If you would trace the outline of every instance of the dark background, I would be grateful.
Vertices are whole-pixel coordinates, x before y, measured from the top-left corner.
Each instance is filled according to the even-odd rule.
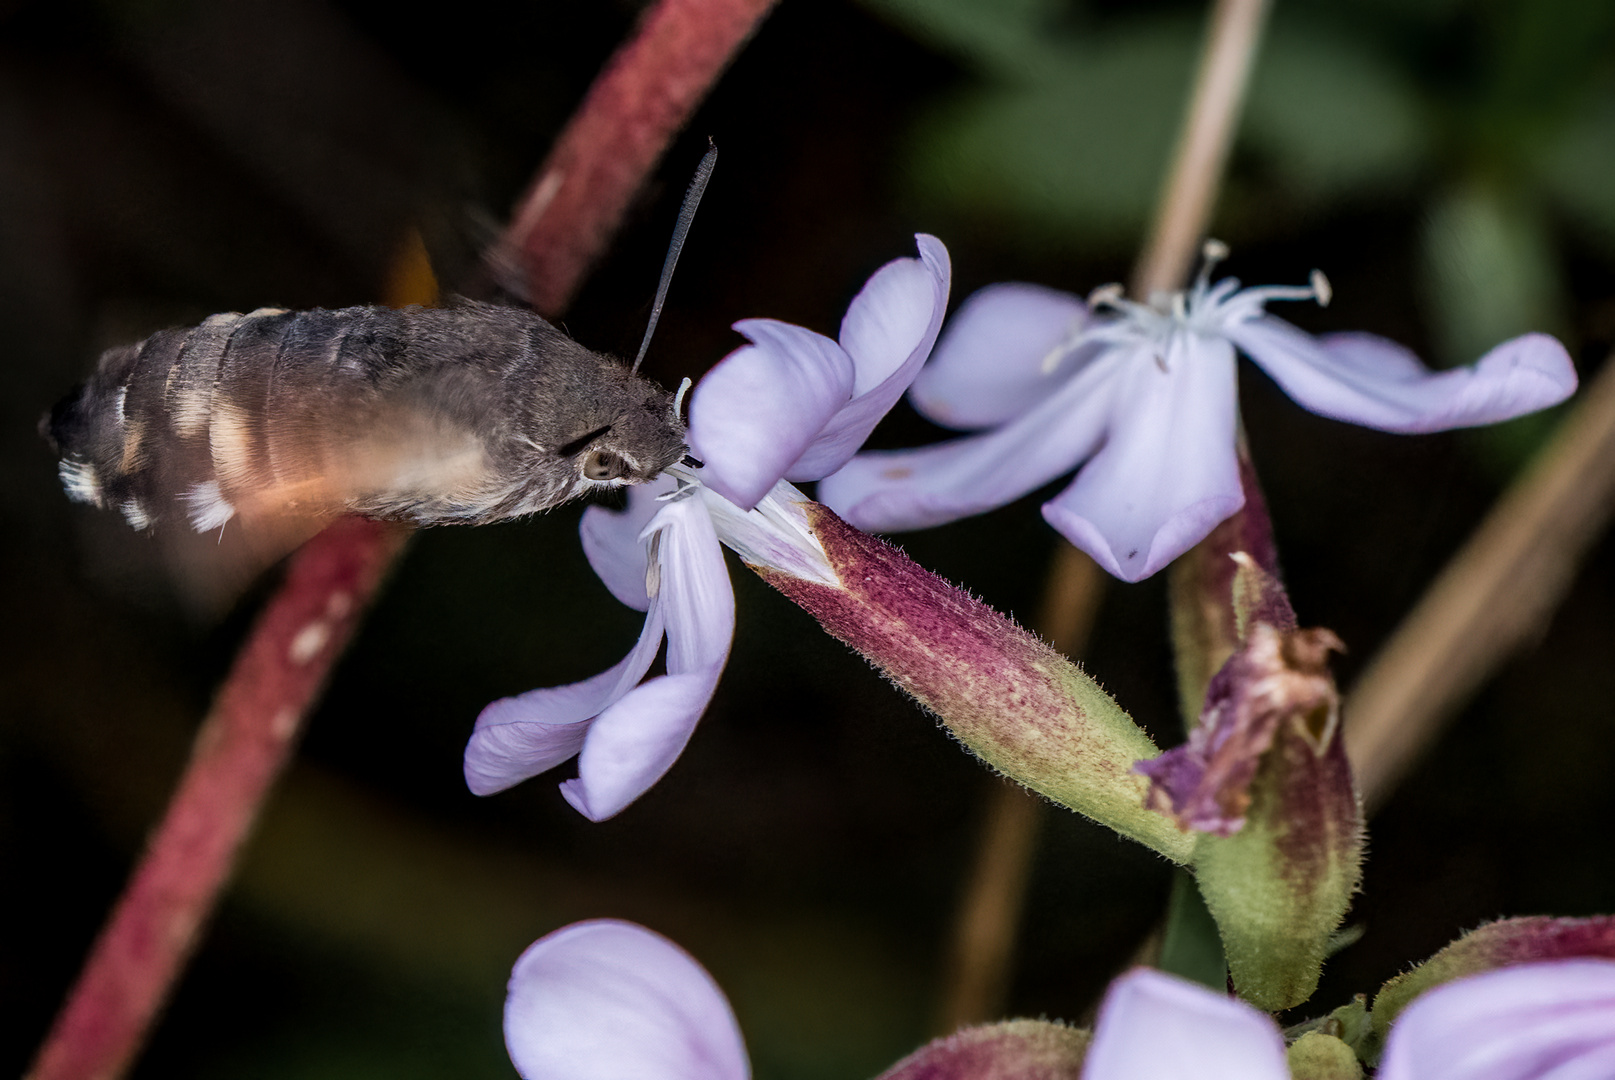
[[[524,523],[420,533],[341,666],[215,924],[135,1074],[148,1077],[511,1076],[498,1033],[504,978],[521,947],[571,919],[616,914],[669,933],[706,963],[732,996],[761,1078],[871,1076],[926,1036],[940,990],[940,954],[990,779],[947,735],[800,612],[736,566],[739,636],[715,702],[670,776],[614,821],[591,825],[561,802],[551,776],[485,801],[464,791],[459,756],[477,710],[495,697],[592,675],[621,657],[640,623],[595,581],[577,547],[575,506]],[[446,282],[463,273],[636,13],[631,4],[463,4],[422,17],[363,0],[70,2],[0,4],[0,473],[7,616],[0,625],[0,1073],[24,1069],[183,762],[189,738],[272,576],[233,602],[184,569],[197,544],[134,534],[117,517],[67,503],[34,423],[108,347],[221,310],[373,303],[410,228],[422,231]],[[1013,277],[1083,291],[1126,275],[1177,121],[1202,9],[1193,3],[970,3],[784,1],[678,142],[564,323],[586,345],[623,354],[636,348],[680,194],[710,134],[723,150],[647,368],[666,384],[701,372],[739,342],[728,323],[765,314],[830,332],[866,275],[931,231],[950,245],[956,302],[981,285]],[[1558,330],[1589,377],[1615,340],[1615,69],[1607,5],[1592,1],[1280,3],[1215,231],[1235,247],[1228,270],[1251,282],[1302,282],[1315,265],[1332,277],[1335,305],[1281,310],[1307,329],[1372,329],[1450,363],[1524,328]],[[1613,544],[1602,539],[1543,637],[1496,674],[1372,824],[1365,890],[1352,917],[1367,933],[1331,963],[1316,1002],[1326,1010],[1496,915],[1615,911]],[[1490,432],[1399,439],[1307,415],[1246,366],[1243,407],[1298,612],[1349,643],[1337,673],[1349,684],[1555,418]],[[1047,812],[1011,998],[1014,1013],[1079,1019],[1159,918],[1169,877],[1159,860],[1071,814]],[[1033,500],[902,541],[915,558],[1026,620],[1054,545]],[[1160,741],[1176,741],[1163,580],[1109,588],[1087,666]],[[875,441],[903,446],[937,434],[901,407]]]

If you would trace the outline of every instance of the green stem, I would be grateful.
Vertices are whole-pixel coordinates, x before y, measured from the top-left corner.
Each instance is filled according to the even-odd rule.
[[[1227,967],[1221,936],[1191,872],[1180,867],[1175,871],[1168,905],[1159,965],[1160,970],[1200,983],[1221,992],[1227,989]]]

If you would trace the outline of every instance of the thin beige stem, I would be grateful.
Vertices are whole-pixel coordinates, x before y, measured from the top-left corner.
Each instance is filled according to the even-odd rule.
[[[1152,230],[1134,272],[1130,290],[1138,297],[1182,287],[1205,232],[1220,186],[1268,6],[1267,0],[1217,0],[1211,13],[1204,49],[1173,163],[1155,214]],[[961,1026],[995,1019],[1003,1013],[1042,804],[1036,797],[1013,785],[999,783],[990,790],[973,866],[951,932],[948,968],[938,1026],[943,1035]],[[1075,659],[1083,651],[1105,586],[1104,574],[1084,553],[1061,543],[1050,568],[1042,609],[1034,625],[1058,650]]]
[[[1030,873],[1037,829],[1043,811],[1039,798],[1011,781],[996,777],[986,797],[985,815],[971,872],[953,927],[946,991],[936,1023],[936,1035],[947,1035],[962,1027],[1000,1017],[1007,997],[1013,957]]]
[[[1171,171],[1157,208],[1151,233],[1135,270],[1130,289],[1133,295],[1146,301],[1153,292],[1181,289],[1204,235],[1221,183],[1268,8],[1268,0],[1218,0],[1214,7],[1189,110],[1179,138]]]
[[[1015,947],[1031,871],[1037,829],[1045,811],[1040,797],[1013,783],[995,779],[985,797],[984,820],[968,881],[952,926],[946,978],[935,1030],[940,1035],[1001,1016],[1007,999]],[[1052,563],[1041,610],[1034,625],[1060,652],[1075,658],[1084,650],[1104,591],[1105,574],[1091,559],[1070,545],[1061,544]]]
[[[1608,523],[1615,494],[1615,362],[1608,362],[1527,469],[1520,475],[1371,662],[1343,705],[1344,738],[1368,810],[1376,809],[1455,712],[1497,666],[1545,627],[1587,550]]]

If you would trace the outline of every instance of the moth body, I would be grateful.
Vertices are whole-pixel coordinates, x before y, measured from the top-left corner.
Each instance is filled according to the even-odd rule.
[[[685,454],[684,431],[672,395],[612,358],[590,351],[526,309],[463,302],[447,309],[361,307],[214,315],[196,327],[162,331],[136,344],[107,351],[86,383],[47,418],[45,431],[61,453],[60,476],[71,498],[119,510],[137,530],[179,516],[201,531],[219,529],[230,521],[280,517],[317,518],[347,512],[420,524],[483,523],[548,509],[593,489],[648,481]]]

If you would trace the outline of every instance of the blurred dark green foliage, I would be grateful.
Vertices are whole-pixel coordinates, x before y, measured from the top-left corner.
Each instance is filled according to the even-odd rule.
[[[1533,329],[1564,334],[1571,327],[1563,285],[1565,245],[1587,245],[1608,258],[1615,250],[1615,67],[1615,9],[1600,0],[1387,3],[1277,2],[1252,84],[1217,232],[1236,248],[1273,239],[1347,208],[1390,196],[1421,201],[1419,285],[1441,364],[1467,363],[1501,340]],[[950,220],[1014,232],[1019,242],[1068,252],[1131,249],[1155,205],[1196,61],[1202,18],[1175,5],[1072,5],[1053,0],[866,0],[870,7],[966,64],[977,77],[926,110],[912,132],[904,161],[908,190]],[[1486,450],[1507,470],[1535,445],[1546,424],[1512,424],[1486,441]]]

